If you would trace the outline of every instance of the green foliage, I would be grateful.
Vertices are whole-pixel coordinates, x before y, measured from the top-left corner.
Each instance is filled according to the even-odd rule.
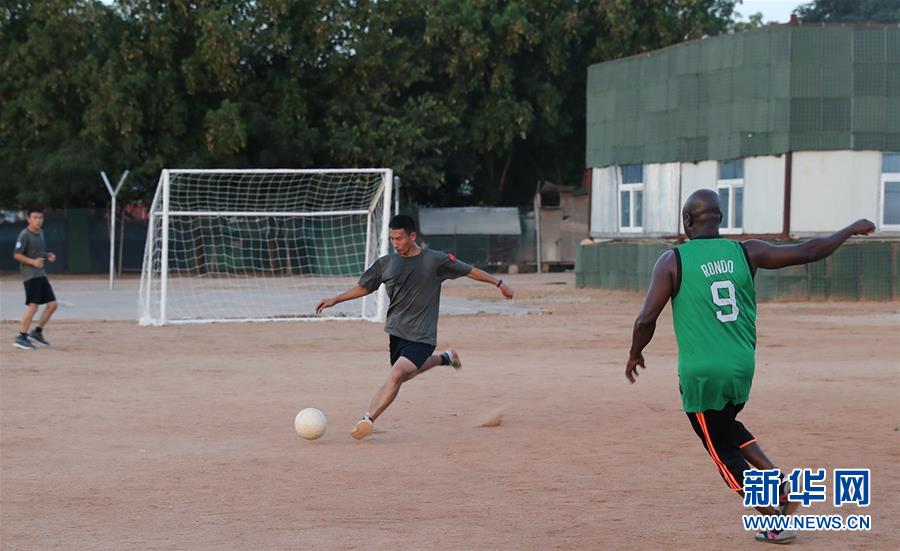
[[[798,17],[803,23],[820,22],[830,23],[847,22],[861,22],[900,23],[900,3],[896,0],[817,0],[800,6],[795,10]]]
[[[132,170],[123,200],[148,200],[163,167],[392,167],[401,178],[406,199],[447,205],[465,202],[527,204],[539,180],[576,185],[583,174],[586,70],[591,63],[642,53],[682,41],[735,30],[734,0],[548,0],[536,3],[519,0],[209,0],[120,0],[111,5],[95,0],[10,1],[0,13],[0,206],[37,202],[54,206],[93,206],[108,202],[97,172]],[[472,183],[475,197],[463,198],[457,192],[463,180]]]

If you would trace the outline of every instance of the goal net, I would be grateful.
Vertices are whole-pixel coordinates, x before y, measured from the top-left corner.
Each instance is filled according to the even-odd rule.
[[[387,252],[392,171],[388,169],[340,170],[163,170],[152,204],[141,280],[139,321],[142,325],[171,323],[319,319],[337,318],[383,320],[386,309],[384,289],[364,298],[340,304],[315,317],[314,309],[319,300],[349,289],[369,264]]]

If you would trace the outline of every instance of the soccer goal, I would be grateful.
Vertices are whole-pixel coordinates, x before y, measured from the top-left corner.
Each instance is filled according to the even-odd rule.
[[[386,169],[323,170],[163,170],[151,207],[140,289],[139,319],[142,326],[172,323],[293,320],[337,318],[383,320],[388,305],[383,289],[362,299],[344,303],[325,311],[327,315],[315,316],[316,302],[352,287],[365,268],[387,251],[393,171]]]

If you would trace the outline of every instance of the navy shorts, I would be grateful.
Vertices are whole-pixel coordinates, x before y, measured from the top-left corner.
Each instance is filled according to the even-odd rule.
[[[26,298],[25,305],[36,304],[45,304],[56,300],[53,290],[47,278],[42,276],[30,279],[24,282]]]
[[[400,357],[406,358],[412,362],[418,370],[434,352],[435,346],[430,344],[406,340],[394,335],[389,335],[390,339],[389,352],[390,350],[390,362],[392,367]]]

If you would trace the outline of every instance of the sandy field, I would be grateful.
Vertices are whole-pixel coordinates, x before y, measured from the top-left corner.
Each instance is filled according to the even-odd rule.
[[[46,329],[54,347],[25,353],[11,347],[16,324],[4,321],[0,351],[0,546],[7,549],[760,549],[739,521],[746,509],[722,481],[679,406],[671,312],[665,311],[638,383],[630,387],[623,374],[632,325],[642,297],[631,293],[575,289],[572,274],[506,277],[519,293],[516,302],[538,310],[516,315],[445,316],[440,323],[439,347],[457,346],[465,365],[459,373],[441,366],[404,385],[397,400],[378,422],[375,435],[358,443],[348,433],[388,373],[387,338],[379,324],[355,322],[193,325],[146,328],[129,321],[59,321]],[[780,467],[872,468],[872,504],[866,510],[815,503],[806,514],[871,513],[872,532],[804,532],[793,546],[804,549],[899,549],[900,538],[900,303],[781,303],[760,305],[758,363],[752,397],[740,418]],[[293,416],[303,407],[320,407],[329,417],[328,431],[319,441],[304,441],[293,432]],[[487,301],[500,297],[492,287],[455,282],[444,290],[447,296]],[[479,425],[500,414],[503,423],[488,429]]]

